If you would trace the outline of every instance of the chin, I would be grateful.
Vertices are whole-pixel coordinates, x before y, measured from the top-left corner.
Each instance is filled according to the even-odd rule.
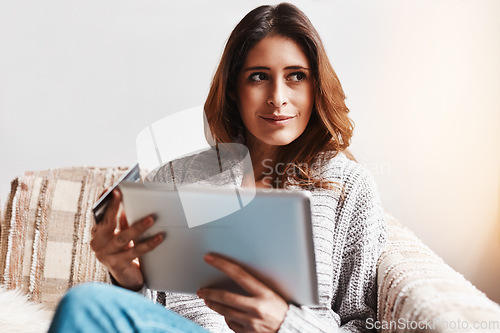
[[[289,144],[295,140],[296,139],[295,137],[291,138],[283,137],[279,137],[281,138],[272,138],[268,140],[263,140],[266,144],[274,146],[284,146]]]

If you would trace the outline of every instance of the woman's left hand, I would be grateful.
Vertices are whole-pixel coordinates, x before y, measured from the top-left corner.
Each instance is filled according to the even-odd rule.
[[[203,288],[198,291],[197,295],[204,300],[207,306],[225,317],[225,321],[232,330],[236,332],[276,332],[280,327],[285,317],[288,307],[287,302],[280,296],[237,264],[215,254],[207,254],[204,259],[207,263],[223,272],[247,292],[249,296],[245,296],[231,292],[219,289]]]

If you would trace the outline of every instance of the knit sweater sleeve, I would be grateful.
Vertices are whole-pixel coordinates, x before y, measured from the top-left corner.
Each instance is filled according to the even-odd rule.
[[[342,258],[343,271],[340,276],[338,293],[334,308],[339,314],[341,318],[341,329],[346,331],[361,332],[368,331],[365,321],[369,318],[376,319],[377,295],[376,275],[377,271],[377,261],[386,242],[386,235],[385,214],[382,207],[374,179],[368,171],[364,170],[361,174],[357,185],[353,189],[354,194],[346,204],[353,208],[353,217],[351,221],[346,239],[346,243]]]
[[[374,180],[370,173],[356,164],[356,167],[352,168],[342,175],[345,194],[344,199],[339,202],[335,211],[334,252],[332,263],[332,293],[331,304],[322,304],[317,307],[311,307],[290,305],[289,309],[281,326],[279,332],[334,332],[338,331],[357,332],[366,332],[366,319],[376,317],[377,290],[376,283],[376,265],[378,258],[385,243],[385,217]]]

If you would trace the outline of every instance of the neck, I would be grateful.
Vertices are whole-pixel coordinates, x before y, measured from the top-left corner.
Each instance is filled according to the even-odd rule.
[[[279,146],[269,145],[261,141],[256,138],[251,134],[247,132],[246,135],[246,145],[249,151],[251,158],[255,181],[261,181],[262,179],[271,175],[278,149]]]

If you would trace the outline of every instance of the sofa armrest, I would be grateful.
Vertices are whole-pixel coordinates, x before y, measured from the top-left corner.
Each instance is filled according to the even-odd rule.
[[[478,324],[483,325],[489,322],[497,328],[490,326],[490,332],[494,329],[500,330],[500,306],[494,302],[490,300],[459,273],[455,271],[438,256],[418,239],[410,230],[402,225],[391,215],[387,214],[387,224],[388,242],[378,261],[378,320],[383,332],[398,332],[415,331],[411,326],[420,325],[416,330],[421,331],[431,328],[433,332],[443,332],[447,329],[455,330],[454,325],[461,325],[470,329]]]
[[[1,223],[0,246],[0,283],[10,289],[21,289],[31,300],[42,303],[49,309],[54,309],[60,299],[68,288],[87,281],[109,282],[109,277],[104,266],[99,263],[89,245],[91,229],[94,223],[92,212],[92,205],[105,188],[111,186],[126,170],[126,168],[106,168],[80,167],[78,168],[64,168],[26,173],[12,182],[12,188]]]

